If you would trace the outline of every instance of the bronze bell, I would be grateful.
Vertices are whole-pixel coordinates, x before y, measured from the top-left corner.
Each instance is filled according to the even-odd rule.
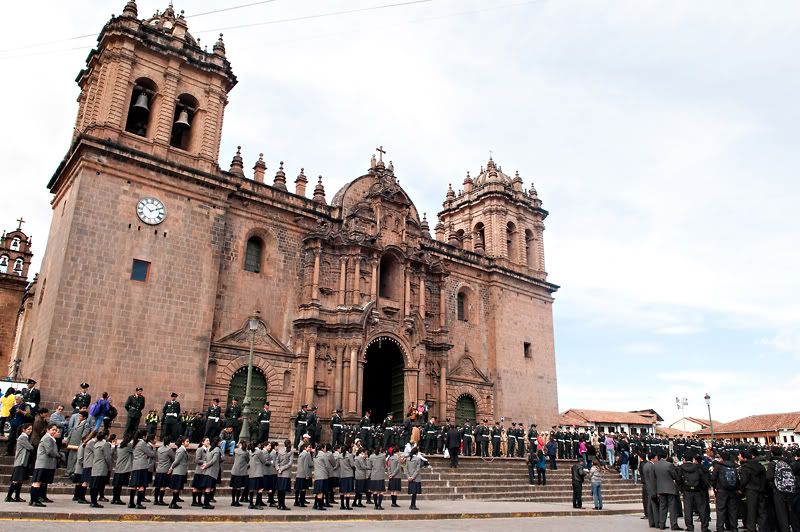
[[[174,123],[175,126],[182,126],[188,128],[192,127],[191,126],[188,113],[186,109],[182,109],[179,114],[177,119]]]
[[[140,93],[132,107],[137,110],[144,112],[149,112],[150,110],[148,104],[148,99],[146,94],[143,92]]]

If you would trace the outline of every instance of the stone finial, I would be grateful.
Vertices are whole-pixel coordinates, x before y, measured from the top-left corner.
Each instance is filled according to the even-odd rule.
[[[263,153],[259,153],[259,157],[253,168],[254,172],[254,180],[260,183],[264,183],[264,178],[267,167],[263,159]]]
[[[373,154],[371,157],[370,163],[370,167],[371,169],[375,169],[377,166],[377,159],[375,155]]]
[[[284,169],[284,162],[280,160],[280,165],[278,170],[275,175],[274,180],[274,187],[281,190],[287,191],[286,180]]]
[[[128,0],[123,10],[122,15],[125,16],[136,18],[138,17],[138,11],[137,6],[135,0]]]
[[[464,189],[463,187],[463,189],[464,193],[469,194],[473,189],[473,181],[470,175],[469,171],[467,171],[466,176],[463,182]]]
[[[523,185],[523,181],[521,177],[520,176],[518,171],[516,171],[515,174],[514,178],[512,180],[512,187],[514,191],[519,192],[524,192]]]
[[[460,247],[461,243],[459,236],[455,230],[453,225],[450,224],[448,236],[448,243],[453,246]]]
[[[529,190],[529,194],[530,196],[535,198],[539,196],[538,195],[533,183],[532,182]]]
[[[451,200],[455,198],[455,193],[452,187],[452,183],[448,185],[448,190],[446,194],[446,198],[449,200]]]
[[[307,178],[304,174],[304,170],[305,169],[301,168],[299,173],[295,180],[296,188],[295,193],[300,196],[305,196],[306,192],[306,186],[308,182]]]
[[[435,230],[436,240],[443,242],[445,237],[445,226],[442,222],[441,220],[436,223]]]
[[[217,42],[214,44],[213,49],[214,54],[221,57],[225,57],[226,51],[222,33],[220,33]]]
[[[420,225],[421,230],[425,236],[430,237],[430,228],[427,219],[426,213],[423,213],[423,218]]]
[[[172,35],[176,38],[181,40],[185,40],[187,32],[188,27],[186,21],[183,10],[181,11],[179,16],[176,18],[172,32]]]
[[[243,160],[241,156],[241,146],[237,146],[237,150],[232,160],[229,172],[236,175],[241,177],[245,177],[243,169]]]
[[[318,178],[318,182],[314,190],[313,197],[313,201],[324,204],[326,203],[325,198],[325,194],[324,187],[322,183],[322,177],[321,174]]]
[[[387,165],[387,170],[389,173],[393,173],[394,172],[394,168],[393,163],[390,159],[388,166]]]

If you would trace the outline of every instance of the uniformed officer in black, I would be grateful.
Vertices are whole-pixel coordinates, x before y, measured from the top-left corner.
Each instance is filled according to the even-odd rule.
[[[332,444],[335,448],[336,445],[342,445],[344,441],[343,434],[343,427],[342,420],[340,415],[342,410],[337,409],[333,411],[332,416],[330,422],[330,426],[332,438]]]
[[[317,413],[317,405],[311,405],[308,414],[307,418],[306,433],[309,434],[311,444],[316,445],[318,436],[318,432],[319,424]]]
[[[364,415],[361,419],[359,423],[360,431],[359,437],[361,440],[362,446],[366,449],[372,448],[372,431],[371,412],[370,410],[366,410]]]
[[[500,448],[502,433],[502,427],[499,421],[495,423],[495,426],[491,429],[492,449],[492,457],[500,457]]]
[[[518,450],[517,457],[525,457],[526,451],[526,437],[525,430],[522,423],[519,423],[517,430],[517,442]]]
[[[264,403],[262,410],[259,413],[256,420],[259,429],[258,436],[258,443],[262,443],[269,440],[270,427],[271,413],[269,400]]]
[[[129,396],[124,406],[127,412],[127,420],[124,434],[131,437],[137,432],[144,408],[145,408],[145,400],[142,387],[137,387],[134,394]]]
[[[427,454],[432,454],[435,450],[437,429],[435,417],[431,417],[427,423],[423,427],[424,434],[422,435],[423,441],[423,452]]]
[[[384,450],[388,449],[392,445],[396,444],[396,437],[394,423],[393,418],[393,414],[389,413],[382,422],[383,439],[382,441]]]
[[[490,430],[487,424],[489,420],[483,419],[482,423],[476,431],[476,435],[479,439],[480,451],[480,456],[485,457],[489,457],[489,452]]]
[[[234,433],[238,436],[241,427],[242,409],[238,402],[237,398],[234,397],[225,409],[225,420],[224,425],[225,427],[232,426],[234,429]]]
[[[527,438],[529,443],[529,447],[532,451],[536,451],[537,443],[536,441],[538,437],[537,425],[534,423],[532,423],[527,433]]]
[[[27,381],[27,388],[23,389],[21,392],[24,402],[32,404],[31,408],[31,412],[35,415],[38,411],[40,400],[41,402],[40,392],[38,389],[34,388],[37,383],[34,379],[29,378]]]
[[[162,423],[161,440],[163,441],[165,437],[169,437],[173,442],[178,435],[178,431],[180,423],[181,408],[180,404],[177,400],[178,394],[174,392],[171,392],[171,399],[165,403],[162,409]]]
[[[473,448],[474,436],[473,431],[468,419],[464,419],[464,425],[460,432],[461,432],[462,441],[463,441],[464,456],[473,456]]]
[[[208,407],[206,412],[206,416],[204,437],[211,438],[218,437],[222,429],[221,416],[222,413],[218,398],[213,398],[213,404]]]
[[[301,410],[297,412],[295,420],[295,433],[294,448],[299,448],[302,441],[302,437],[306,431],[307,419],[307,415],[306,408],[309,406],[306,404],[301,405]]]
[[[91,403],[91,396],[87,391],[90,386],[88,383],[85,382],[80,384],[81,391],[78,393],[76,393],[72,401],[71,405],[73,409],[73,413],[77,413],[82,409],[88,409]]]
[[[511,428],[507,432],[507,457],[514,457],[516,448],[517,441],[516,434],[516,423],[512,421]]]

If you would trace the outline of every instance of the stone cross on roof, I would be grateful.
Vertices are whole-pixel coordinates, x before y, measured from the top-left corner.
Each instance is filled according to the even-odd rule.
[[[17,230],[20,231],[21,229],[22,224],[26,221],[21,217],[22,218],[17,219],[16,222],[17,220],[19,224]]]
[[[382,145],[375,149],[380,154],[379,157],[379,161],[383,162],[382,161],[382,157],[386,152],[386,150],[384,150]]]

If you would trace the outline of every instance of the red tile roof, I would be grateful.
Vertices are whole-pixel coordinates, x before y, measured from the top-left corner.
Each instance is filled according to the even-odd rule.
[[[785,413],[754,415],[732,421],[728,423],[714,424],[714,434],[735,433],[762,432],[775,432],[781,429],[786,429],[800,432],[800,412]],[[696,432],[695,434],[708,435],[712,431],[708,428]]]
[[[569,425],[582,426],[589,424],[599,424],[606,423],[636,425],[654,425],[657,418],[653,415],[629,412],[620,412],[593,410],[575,409],[570,409],[561,414],[558,420],[558,424],[565,426]]]

